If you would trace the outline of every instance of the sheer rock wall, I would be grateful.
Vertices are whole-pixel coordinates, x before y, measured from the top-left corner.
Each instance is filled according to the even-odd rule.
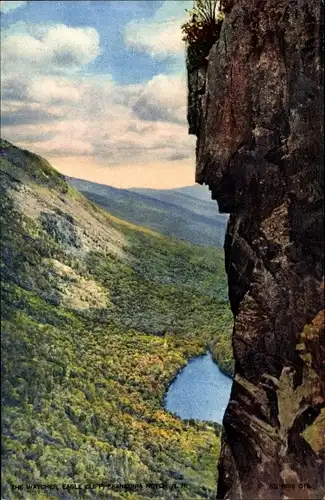
[[[233,337],[236,373],[229,405],[224,416],[224,433],[219,468],[218,499],[321,499],[325,493],[325,356],[323,300],[323,163],[323,4],[313,0],[224,0],[225,17],[219,38],[214,44],[201,68],[189,73],[189,116],[190,132],[197,135],[196,182],[208,184],[221,212],[230,213],[225,245],[226,270],[228,274],[230,302],[235,319]]]

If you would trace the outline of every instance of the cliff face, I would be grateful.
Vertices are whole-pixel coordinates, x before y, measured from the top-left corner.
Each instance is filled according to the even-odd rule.
[[[284,498],[321,499],[325,493],[325,409],[325,355],[323,301],[323,61],[323,4],[312,0],[230,0],[224,2],[225,16],[219,39],[211,48],[208,58],[199,69],[189,67],[189,132],[197,134],[197,182],[208,184],[221,212],[230,213],[225,245],[230,300],[235,319],[233,338],[236,372],[231,398],[224,419],[224,437],[219,468],[218,499],[273,499]]]

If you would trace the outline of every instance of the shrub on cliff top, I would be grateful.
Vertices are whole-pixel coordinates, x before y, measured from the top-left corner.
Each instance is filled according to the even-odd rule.
[[[194,0],[194,5],[192,10],[186,10],[190,16],[189,20],[183,24],[181,28],[184,35],[182,39],[191,45],[204,41],[208,41],[217,36],[220,30],[220,26],[224,16],[221,10],[220,0]]]

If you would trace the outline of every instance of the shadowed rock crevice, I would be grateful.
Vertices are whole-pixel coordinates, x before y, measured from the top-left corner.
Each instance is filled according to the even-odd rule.
[[[323,283],[324,270],[323,209],[324,193],[323,88],[323,4],[315,0],[229,0],[223,2],[225,16],[218,40],[213,45],[207,57],[207,63],[201,76],[199,97],[191,104],[196,110],[195,126],[190,124],[190,132],[197,135],[196,181],[210,186],[212,199],[217,200],[220,212],[230,213],[224,248],[231,306],[235,319],[233,338],[236,374],[229,405],[224,418],[224,432],[219,471],[218,498],[233,500],[239,499],[290,498],[321,499],[325,493],[324,361],[325,357]],[[189,93],[194,97],[192,81],[189,77]],[[285,487],[286,483],[292,485],[289,492]]]

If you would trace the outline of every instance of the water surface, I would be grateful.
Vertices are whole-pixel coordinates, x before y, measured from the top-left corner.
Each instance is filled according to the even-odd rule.
[[[232,383],[232,379],[224,375],[220,370],[218,366],[213,360],[210,351],[206,354],[192,359],[181,371],[169,388],[165,400],[165,405],[166,409],[174,413],[183,419],[197,419],[203,421],[212,421],[221,424],[225,410],[229,400]]]

